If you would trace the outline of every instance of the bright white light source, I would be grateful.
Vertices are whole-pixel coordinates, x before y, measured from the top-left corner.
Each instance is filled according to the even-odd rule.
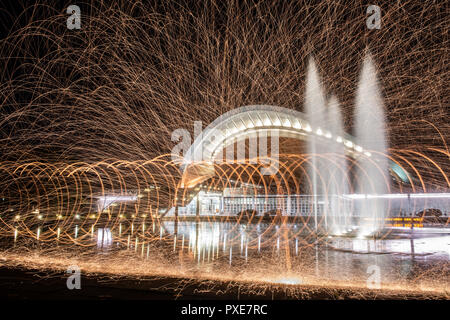
[[[414,193],[410,194],[411,199],[412,198],[450,198],[450,193]]]
[[[302,284],[302,283],[301,279],[292,277],[287,277],[283,278],[277,279],[272,282],[277,283],[288,285],[298,285]]]
[[[312,131],[311,126],[307,123],[304,128],[305,131],[310,132]]]
[[[353,147],[353,143],[351,141],[347,140],[345,140],[344,144],[345,146],[350,148]]]

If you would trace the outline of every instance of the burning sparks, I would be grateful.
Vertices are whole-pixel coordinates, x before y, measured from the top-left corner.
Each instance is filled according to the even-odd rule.
[[[103,1],[89,5],[89,14],[83,11],[81,29],[66,29],[66,17],[38,4],[24,10],[26,25],[16,26],[0,41],[1,57],[5,67],[0,75],[1,116],[0,209],[1,264],[57,270],[76,264],[87,272],[138,277],[148,276],[189,278],[193,281],[233,281],[243,283],[249,291],[260,293],[272,285],[297,288],[291,294],[300,295],[300,285],[364,287],[366,274],[340,275],[336,280],[322,275],[328,271],[312,258],[329,252],[328,244],[335,236],[387,240],[398,237],[391,229],[379,236],[353,227],[353,216],[346,215],[345,230],[330,230],[324,213],[313,228],[314,205],[297,202],[293,211],[303,213],[287,217],[279,212],[288,210],[282,199],[314,194],[316,184],[320,186],[322,207],[338,193],[348,207],[340,207],[340,212],[351,212],[361,199],[384,199],[393,215],[426,213],[435,202],[449,199],[449,148],[447,47],[440,35],[448,31],[444,4],[426,3],[419,10],[414,1],[401,1],[383,9],[383,22],[379,30],[366,30],[363,5],[348,5],[347,1],[324,1],[312,7],[291,2],[281,6],[267,2],[216,3],[212,0],[201,6],[189,8],[169,3],[164,6],[125,3],[114,7]],[[242,106],[260,104],[274,105],[304,111],[306,63],[313,56],[326,91],[324,97],[336,96],[340,102],[345,132],[355,131],[353,116],[356,96],[364,102],[365,96],[356,92],[361,62],[368,50],[378,68],[387,119],[386,126],[390,149],[380,152],[329,130],[332,119],[324,119],[324,126],[317,127],[306,122],[265,118],[234,124],[233,129],[257,130],[259,126],[267,125],[298,130],[301,136],[313,136],[352,150],[352,157],[332,151],[317,155],[305,152],[305,143],[288,137],[281,140],[278,158],[262,157],[222,163],[196,163],[181,158],[173,161],[171,131],[195,127],[195,120],[209,125],[220,115]],[[233,201],[261,200],[264,206],[270,196],[278,201],[276,209],[255,211],[250,205],[238,215],[226,210],[203,217],[192,215],[193,229],[179,234],[183,222],[181,209],[203,201],[202,195],[227,191]],[[448,293],[448,259],[405,281],[401,278],[383,281],[383,289]],[[184,183],[185,172],[178,164],[197,172],[206,166],[214,167],[215,176]],[[259,173],[267,160],[278,162],[279,172],[265,177]],[[386,190],[377,195],[370,192],[376,176]],[[426,224],[429,217],[408,217],[412,227]],[[336,182],[333,191],[329,182],[346,175],[349,191]],[[388,174],[379,169],[381,160],[394,164]],[[449,217],[438,217],[441,228],[448,227]],[[402,201],[409,201],[398,210],[389,205]],[[413,9],[420,11],[413,22],[408,23]],[[92,251],[107,250],[106,260]],[[394,266],[388,265],[395,277],[402,272]],[[358,184],[367,188],[363,194],[358,188]],[[367,164],[360,170],[361,159]]]

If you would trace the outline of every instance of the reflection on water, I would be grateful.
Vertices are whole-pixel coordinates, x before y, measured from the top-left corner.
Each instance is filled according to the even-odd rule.
[[[108,228],[99,228],[97,231],[97,247],[100,248],[109,247],[111,246],[113,241],[112,234],[111,230]]]
[[[233,278],[235,274],[256,275],[258,280],[272,280],[277,276],[277,283],[315,283],[322,281],[359,281],[365,283],[369,272],[375,266],[380,268],[382,283],[413,282],[424,281],[433,287],[446,288],[450,287],[450,229],[436,229],[403,232],[397,229],[389,234],[389,238],[379,240],[344,237],[312,236],[306,225],[291,223],[278,224],[270,223],[253,224],[249,223],[192,221],[177,221],[168,220],[146,223],[135,223],[122,222],[112,225],[103,225],[81,224],[65,230],[62,225],[52,229],[43,225],[39,227],[39,238],[34,238],[34,242],[56,254],[77,250],[86,254],[90,257],[102,257],[101,262],[115,264],[118,258],[125,257],[126,266],[132,268],[134,263],[153,269],[157,262],[164,268],[174,268],[186,275],[185,270],[194,273],[199,272],[213,275],[226,273]],[[20,228],[16,228],[8,241],[2,241],[2,247],[6,242],[20,250],[21,246],[28,246],[27,237]]]
[[[104,250],[121,248],[134,251],[142,258],[151,258],[156,240],[161,249],[170,250],[171,254],[190,260],[190,263],[199,267],[204,265],[221,270],[226,265],[230,266],[237,265],[244,268],[252,268],[254,264],[270,261],[283,261],[288,259],[292,270],[298,265],[305,277],[308,272],[321,279],[336,280],[350,280],[356,277],[366,277],[370,266],[378,266],[381,270],[381,281],[407,280],[432,270],[439,269],[441,280],[449,282],[450,233],[426,235],[423,231],[420,236],[374,240],[351,238],[328,237],[317,240],[313,238],[303,237],[298,225],[244,224],[221,222],[182,222],[166,221],[160,224],[120,226],[112,231],[108,228],[98,228],[96,238],[97,248]]]
[[[420,255],[425,256],[427,255],[445,260],[449,260],[450,254],[450,236],[445,235],[443,236],[439,236],[419,238],[401,239],[377,240],[353,239],[331,239],[330,242],[332,247],[336,249],[351,251],[359,253],[375,253],[398,254],[410,255],[414,257]]]

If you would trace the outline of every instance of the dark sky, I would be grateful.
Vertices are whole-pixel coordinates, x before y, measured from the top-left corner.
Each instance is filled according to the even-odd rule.
[[[2,63],[0,100],[2,111],[0,119],[0,136],[3,160],[27,160],[32,159],[73,161],[81,159],[92,161],[108,158],[146,159],[171,151],[170,133],[177,128],[193,129],[193,121],[203,121],[204,127],[227,110],[250,104],[272,104],[302,111],[305,73],[308,56],[315,56],[327,95],[335,94],[341,103],[347,132],[352,132],[355,92],[362,60],[368,47],[377,64],[386,107],[391,145],[398,148],[435,146],[442,147],[449,142],[448,107],[448,25],[444,4],[414,1],[382,2],[382,24],[380,30],[367,30],[366,23],[368,2],[360,1],[303,1],[294,2],[207,1],[201,6],[187,1],[150,3],[134,5],[129,1],[80,3],[82,18],[82,30],[67,30],[65,8],[73,2],[55,1],[32,5],[22,1],[3,2],[0,21],[4,36],[0,45]]]

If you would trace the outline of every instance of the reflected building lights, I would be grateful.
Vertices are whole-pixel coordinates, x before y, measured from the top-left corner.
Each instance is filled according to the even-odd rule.
[[[112,233],[110,229],[108,228],[98,228],[97,231],[97,247],[100,248],[106,248],[111,247],[113,242],[112,237]]]

